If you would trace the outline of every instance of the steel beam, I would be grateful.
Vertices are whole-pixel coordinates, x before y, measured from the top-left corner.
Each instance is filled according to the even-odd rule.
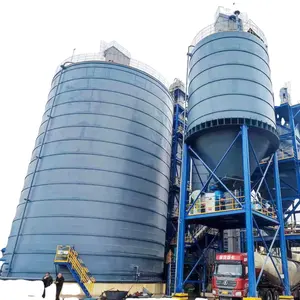
[[[201,190],[196,198],[192,203],[190,207],[188,208],[187,213],[188,214],[195,204],[201,194],[206,188],[212,178],[217,176],[214,175],[217,170],[228,154],[237,140],[240,135],[240,132],[239,132],[230,145],[214,169],[215,170],[211,170],[202,160],[196,152],[194,152],[190,147],[190,149],[193,153],[203,164],[210,174],[206,182],[203,186]],[[216,178],[219,182],[221,180],[217,178]],[[236,199],[234,195],[233,198],[235,198]]]
[[[195,162],[193,158],[191,158],[192,164],[195,169],[200,182],[202,186],[203,189],[204,185],[204,184],[202,180],[199,172],[195,163]],[[198,198],[200,194],[197,196],[197,200]],[[207,182],[206,185],[210,183],[208,182]]]
[[[214,237],[207,247],[208,248],[205,248],[201,255],[198,259],[197,261],[188,275],[184,281],[182,285],[184,285],[188,280],[191,275],[194,271],[206,252],[210,247],[210,245],[211,245],[215,242],[217,235],[214,236]]]
[[[180,189],[179,215],[178,222],[178,231],[177,246],[176,269],[175,292],[179,293],[183,292],[184,286],[183,287],[184,278],[183,280],[184,272],[184,260],[185,252],[184,254],[185,242],[185,220],[186,208],[187,192],[188,166],[189,159],[188,146],[184,143],[183,147],[182,162],[181,178]]]
[[[266,245],[265,243],[265,245],[268,250],[268,251],[267,255],[265,259],[259,275],[256,284],[257,287],[258,285],[264,270],[264,268],[269,257],[272,259],[272,262],[276,272],[277,272],[277,274],[282,283],[283,283],[278,270],[273,260],[271,255],[271,251],[275,242],[278,232],[280,228],[280,226],[279,226],[273,239],[271,245],[269,249]],[[264,243],[264,240],[260,234],[261,237]]]
[[[265,264],[267,261],[267,260],[269,256],[271,260],[274,267],[281,282],[283,285],[283,282],[279,272],[272,256],[271,252],[273,248],[273,246],[277,238],[277,237],[279,230],[279,225],[278,227],[271,243],[270,249],[267,245],[262,235],[255,219],[254,217],[254,223],[258,231],[260,237],[263,243],[265,248],[267,249],[268,253],[267,252],[267,257],[264,262],[263,266],[261,269],[259,276],[257,280],[257,286],[259,282],[263,272],[265,265]]]
[[[295,132],[295,124],[294,119],[300,111],[300,110],[299,110],[294,117],[292,107],[288,106],[289,114],[289,120],[290,126],[292,133],[292,140],[293,148],[295,159],[296,172],[297,186],[299,192],[300,190],[300,177],[299,168],[297,163],[298,161],[298,153],[297,140]]]
[[[278,159],[277,155],[278,154],[274,155],[274,173],[276,196],[276,201],[278,212],[278,219],[280,227],[279,230],[280,247],[281,253],[281,258],[283,274],[284,292],[285,295],[291,295],[290,288],[289,280],[288,267],[287,255],[286,242],[284,228],[284,220],[281,195],[280,179],[279,174]]]
[[[256,286],[256,275],[255,271],[254,250],[253,225],[252,205],[251,200],[251,188],[250,173],[250,169],[249,154],[250,156],[249,147],[248,128],[245,124],[242,127],[242,143],[243,165],[244,188],[245,204],[246,226],[246,240],[247,246],[248,268],[248,278],[249,282],[248,297],[257,297]]]
[[[214,172],[214,171],[209,168],[208,166],[200,157],[190,146],[189,149],[192,153],[194,155],[202,162],[205,167],[211,174],[222,186],[231,196],[240,206],[242,208],[243,206],[233,193],[232,193],[222,181]]]
[[[265,172],[263,172],[262,167],[261,169],[260,163],[251,142],[249,140],[250,148],[253,154],[256,161],[258,167],[260,171],[263,176],[259,184],[259,186],[257,189],[256,196],[261,186],[262,182],[264,182],[267,190],[269,194],[271,202],[272,202],[274,209],[275,207],[273,197],[267,182],[265,178],[271,164],[273,159],[274,153],[269,160],[269,161],[265,170]]]

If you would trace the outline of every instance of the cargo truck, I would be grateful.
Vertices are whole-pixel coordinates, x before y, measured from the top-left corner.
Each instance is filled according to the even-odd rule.
[[[248,262],[246,253],[222,253],[216,255],[216,261],[214,267],[214,272],[212,280],[212,291],[215,298],[219,298],[221,300],[228,300],[239,299],[247,296],[248,290]],[[264,270],[257,288],[258,296],[264,300],[278,300],[279,296],[283,294],[283,287],[272,262],[270,257],[264,267]],[[300,262],[289,260],[288,262],[289,276],[291,291],[294,298],[300,300]],[[254,252],[256,277],[257,279],[263,266],[266,256],[257,252]],[[282,274],[281,259],[277,257],[272,257],[280,274]]]

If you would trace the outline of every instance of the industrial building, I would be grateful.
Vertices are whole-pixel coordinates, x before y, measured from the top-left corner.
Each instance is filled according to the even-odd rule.
[[[131,58],[130,53],[115,42],[103,44],[100,52],[95,54],[74,55],[63,62],[55,73],[15,217],[2,260],[1,279],[18,279],[39,280],[45,272],[63,272],[66,280],[78,282],[87,297],[96,296],[111,288],[127,291],[134,283],[138,289],[145,287],[152,293],[169,295],[191,291],[196,295],[209,291],[216,297],[225,298],[259,297],[265,300],[276,300],[280,297],[299,297],[300,269],[294,248],[298,246],[296,215],[300,210],[300,199],[299,144],[300,105],[291,105],[289,89],[285,87],[280,91],[281,105],[275,107],[270,71],[267,41],[261,29],[243,13],[219,8],[214,23],[199,32],[188,48],[187,83],[177,80],[170,86],[162,76],[150,67]],[[243,275],[219,274],[217,269],[222,263],[229,267],[232,260],[243,269]],[[240,291],[236,286],[236,281],[242,278],[245,282]],[[265,281],[268,274],[277,277],[269,282]]]

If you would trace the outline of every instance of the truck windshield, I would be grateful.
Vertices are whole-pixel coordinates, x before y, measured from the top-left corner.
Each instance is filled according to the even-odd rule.
[[[215,275],[234,276],[242,276],[242,265],[240,264],[216,264],[215,269]]]

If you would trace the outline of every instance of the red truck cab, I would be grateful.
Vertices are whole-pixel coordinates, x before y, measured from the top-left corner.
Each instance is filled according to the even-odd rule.
[[[248,278],[247,253],[222,253],[216,255],[216,260],[214,268],[214,272],[212,280],[212,290],[214,297],[218,297],[222,300],[228,300],[228,298],[239,298],[246,297],[248,292]]]

